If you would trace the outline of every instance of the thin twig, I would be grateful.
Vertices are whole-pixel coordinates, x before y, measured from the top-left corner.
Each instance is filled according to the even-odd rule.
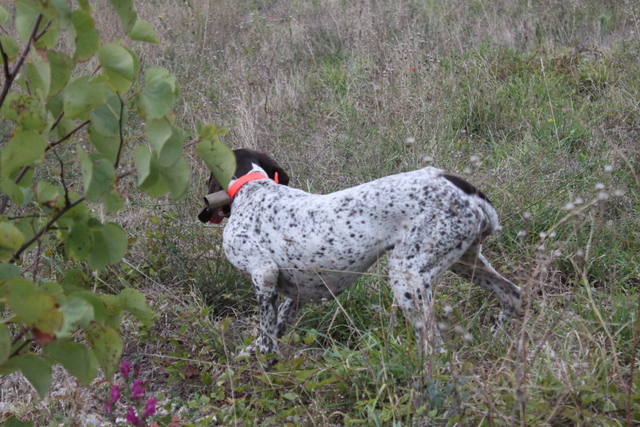
[[[124,104],[122,99],[118,93],[118,98],[120,102],[120,106],[119,123],[119,133],[120,141],[114,167],[115,171],[118,168],[122,150],[124,144],[123,127]]]
[[[22,51],[19,55],[16,63],[13,69],[6,77],[5,83],[0,94],[0,106],[2,106],[5,100],[10,88],[25,60],[31,48],[31,44],[37,40],[36,36],[37,30],[43,18],[42,14],[39,14],[37,18],[28,41],[25,45]],[[42,35],[40,34],[38,37]]]
[[[32,244],[41,237],[44,233],[48,231],[57,220],[63,215],[71,209],[81,203],[85,200],[84,195],[73,202],[66,206],[54,215],[40,230],[35,233],[33,237],[23,244],[12,256],[9,262],[14,263],[18,260],[21,254]]]

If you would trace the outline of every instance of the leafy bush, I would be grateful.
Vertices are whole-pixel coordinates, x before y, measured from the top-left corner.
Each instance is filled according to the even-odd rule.
[[[20,371],[43,397],[51,385],[51,365],[60,364],[84,386],[96,378],[98,365],[108,378],[116,372],[123,348],[119,333],[124,311],[134,315],[144,327],[153,324],[153,314],[142,292],[128,287],[117,295],[101,293],[92,288],[89,276],[121,261],[128,248],[127,232],[118,224],[101,218],[118,212],[126,201],[127,177],[137,174],[137,187],[151,197],[181,198],[188,188],[190,168],[182,154],[184,134],[176,127],[172,108],[180,97],[176,78],[164,67],[150,67],[143,71],[139,57],[124,43],[101,43],[88,2],[22,0],[8,10],[0,7],[0,25],[11,25],[0,38],[0,50],[4,79],[0,95],[2,119],[2,148],[0,154],[0,309],[0,375]],[[110,0],[129,41],[157,43],[155,33],[146,21],[139,19],[132,0]],[[217,140],[218,131],[213,125],[202,126],[199,150],[211,164],[211,150],[225,150]],[[46,258],[64,258],[63,270],[48,267]],[[144,138],[132,136],[132,129],[144,128]]]

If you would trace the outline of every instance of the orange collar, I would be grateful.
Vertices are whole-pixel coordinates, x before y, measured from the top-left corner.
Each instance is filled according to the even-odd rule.
[[[231,198],[235,197],[235,196],[242,186],[251,181],[256,180],[265,179],[269,178],[265,175],[258,172],[253,172],[243,176],[239,178],[228,188],[227,193]],[[278,184],[278,177],[277,172],[274,177],[274,181]]]

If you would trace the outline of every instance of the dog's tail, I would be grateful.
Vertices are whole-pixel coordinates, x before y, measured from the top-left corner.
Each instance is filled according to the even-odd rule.
[[[498,233],[501,229],[498,216],[496,211],[492,204],[486,199],[478,197],[476,197],[478,205],[483,212],[485,220],[483,226],[482,233],[483,237],[485,237]]]

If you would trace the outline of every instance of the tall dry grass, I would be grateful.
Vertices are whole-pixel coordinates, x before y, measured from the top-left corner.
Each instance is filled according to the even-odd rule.
[[[508,334],[495,337],[489,332],[498,307],[482,290],[449,275],[436,288],[436,312],[447,341],[448,354],[422,359],[415,351],[410,330],[394,307],[381,264],[335,303],[307,308],[284,344],[284,358],[271,374],[263,373],[253,360],[235,360],[236,349],[255,333],[255,311],[250,283],[226,263],[220,247],[220,229],[204,227],[195,221],[208,172],[193,155],[193,184],[187,200],[154,205],[133,196],[124,220],[135,241],[127,265],[100,278],[111,286],[134,285],[146,290],[160,312],[158,326],[129,344],[127,357],[143,362],[154,375],[148,387],[166,392],[163,400],[185,408],[181,416],[196,425],[612,425],[634,425],[640,412],[638,364],[639,206],[640,140],[640,6],[632,1],[435,0],[409,1],[150,0],[137,2],[139,14],[154,26],[162,43],[139,53],[145,65],[163,65],[178,75],[183,98],[175,115],[192,138],[197,120],[228,127],[227,145],[265,150],[291,173],[292,185],[312,192],[328,192],[429,164],[462,174],[488,194],[502,218],[503,233],[487,245],[488,256],[496,267],[527,290],[527,307],[524,325],[513,323]],[[97,24],[111,29],[113,18],[104,11]]]

